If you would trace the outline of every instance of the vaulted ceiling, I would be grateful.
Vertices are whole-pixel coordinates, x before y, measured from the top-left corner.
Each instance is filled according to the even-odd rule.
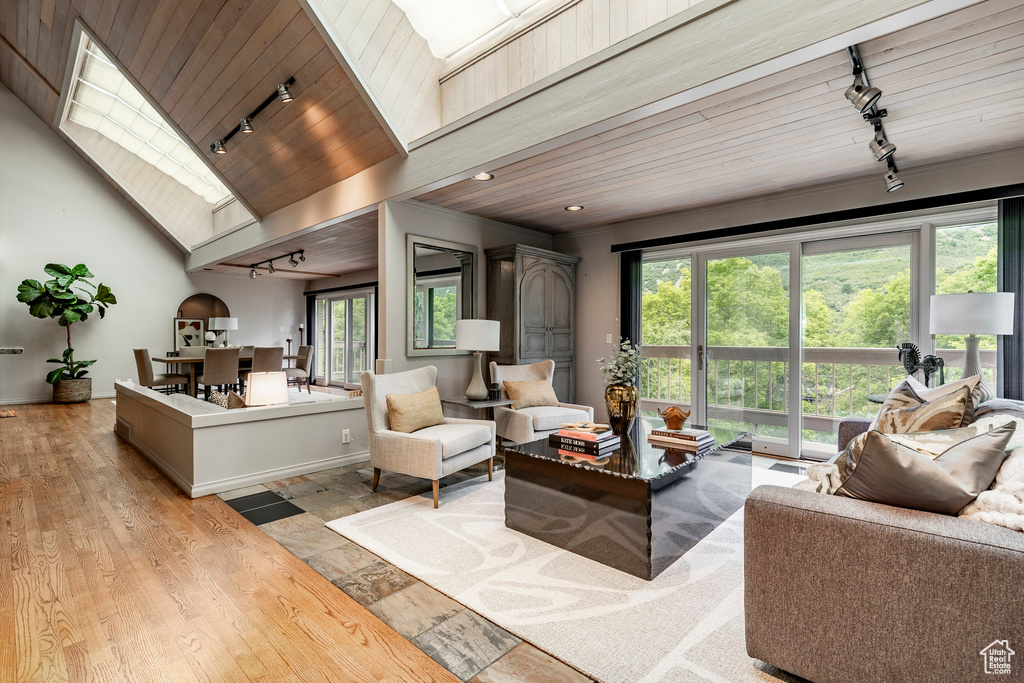
[[[395,145],[297,0],[142,0],[94,0],[90,2],[3,2],[0,8],[0,80],[46,122],[53,125],[69,54],[70,36],[78,18],[216,168],[238,196],[261,217],[353,175],[399,152]],[[254,121],[255,134],[234,136],[224,156],[210,154],[209,145],[223,136],[289,77],[295,77],[292,103],[272,105]]]

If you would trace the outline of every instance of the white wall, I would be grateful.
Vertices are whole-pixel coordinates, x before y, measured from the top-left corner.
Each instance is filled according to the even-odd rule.
[[[1017,149],[935,165],[924,169],[900,168],[906,187],[890,195],[884,192],[881,175],[719,205],[643,220],[622,223],[591,231],[556,237],[553,250],[580,256],[577,284],[577,402],[594,406],[598,417],[604,413],[603,400],[604,382],[595,358],[607,356],[610,349],[605,340],[608,333],[617,339],[619,331],[618,255],[610,252],[613,244],[678,235],[893,202],[1024,182],[1024,150]]]
[[[394,372],[435,364],[438,369],[438,390],[442,396],[463,396],[472,376],[471,358],[467,356],[406,356],[407,278],[406,235],[411,234],[466,244],[477,248],[478,264],[476,268],[476,309],[478,317],[486,317],[486,271],[484,249],[515,243],[550,249],[552,245],[552,237],[535,231],[413,201],[401,202],[388,201],[381,204],[379,212],[380,230],[378,267],[380,302],[379,338],[380,358],[392,360]]]
[[[0,404],[49,400],[52,391],[43,378],[52,367],[44,361],[60,354],[65,345],[64,330],[52,320],[31,318],[25,305],[16,300],[18,284],[25,278],[44,279],[43,267],[47,262],[86,263],[99,280],[110,286],[119,300],[103,321],[96,316],[71,328],[77,358],[98,360],[92,371],[94,396],[113,395],[113,380],[137,377],[132,348],[145,346],[158,353],[172,349],[172,321],[183,298],[204,291],[220,297],[239,320],[239,331],[230,333],[232,342],[283,346],[285,338],[293,335],[304,315],[303,283],[203,273],[190,276],[184,272],[184,258],[166,238],[5,87],[0,84],[0,345],[25,346],[24,356],[0,356]]]

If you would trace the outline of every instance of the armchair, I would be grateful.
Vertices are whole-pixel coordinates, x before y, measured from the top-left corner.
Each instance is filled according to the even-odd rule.
[[[497,407],[494,411],[497,435],[518,443],[526,443],[540,439],[558,430],[563,423],[585,421],[593,421],[594,411],[592,407],[565,403],[560,403],[556,406],[531,407],[517,410],[509,407]],[[555,366],[554,360],[546,360],[537,363],[522,365],[498,365],[492,361],[489,365],[491,381],[499,384],[502,388],[502,395],[505,396],[503,381],[511,381],[552,380]]]
[[[398,432],[391,429],[386,396],[418,393],[436,385],[437,369],[433,365],[409,371],[382,375],[366,372],[361,375],[361,384],[368,425],[370,460],[373,470],[372,490],[376,491],[382,470],[432,480],[434,509],[438,507],[440,478],[483,461],[488,460],[488,480],[493,478],[493,459],[496,447],[495,423],[491,421],[450,418],[444,418],[444,424],[427,427],[411,433]]]

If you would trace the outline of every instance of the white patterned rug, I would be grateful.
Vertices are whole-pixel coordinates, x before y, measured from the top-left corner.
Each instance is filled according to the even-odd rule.
[[[746,656],[744,643],[742,510],[734,514],[653,581],[639,579],[504,527],[504,476],[500,471],[492,484],[481,478],[443,489],[440,508],[434,511],[430,497],[415,497],[329,522],[327,526],[506,629],[594,678],[604,682],[705,681],[715,682],[795,680]],[[767,483],[788,486],[805,477],[754,467],[754,486]]]

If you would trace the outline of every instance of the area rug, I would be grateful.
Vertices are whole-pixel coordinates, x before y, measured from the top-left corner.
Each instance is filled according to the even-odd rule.
[[[652,582],[639,579],[505,528],[503,507],[504,473],[496,473],[493,483],[479,478],[443,489],[440,509],[434,510],[430,498],[415,497],[329,522],[327,526],[518,636],[594,678],[605,683],[688,681],[716,682],[796,680],[745,656],[743,615],[742,510],[731,516]],[[754,467],[754,483],[790,486],[803,476]]]

